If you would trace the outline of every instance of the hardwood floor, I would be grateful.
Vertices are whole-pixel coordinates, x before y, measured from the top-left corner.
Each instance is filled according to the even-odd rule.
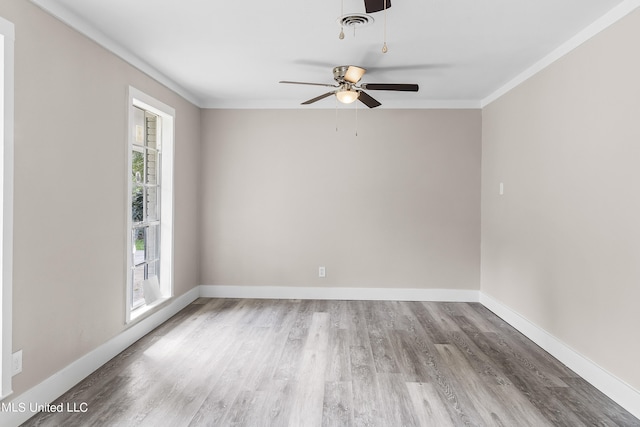
[[[372,301],[334,301],[199,299],[87,378],[55,402],[86,407],[86,412],[37,414],[25,426],[434,426],[640,426],[638,420],[479,304]]]

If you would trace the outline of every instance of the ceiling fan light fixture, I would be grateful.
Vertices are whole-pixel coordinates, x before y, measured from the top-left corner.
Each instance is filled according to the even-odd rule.
[[[347,69],[345,74],[344,75],[344,80],[351,83],[355,84],[359,82],[363,75],[365,74],[366,70],[363,68],[350,65]]]
[[[337,100],[341,102],[341,103],[348,104],[352,103],[357,100],[359,96],[359,92],[351,89],[344,89],[337,92],[336,93]]]

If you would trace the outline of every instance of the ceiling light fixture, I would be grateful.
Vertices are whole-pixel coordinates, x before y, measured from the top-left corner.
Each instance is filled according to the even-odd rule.
[[[359,82],[365,73],[366,71],[365,69],[360,67],[354,66],[348,66],[346,72],[344,72],[344,77],[343,77],[345,81],[355,84]]]
[[[359,92],[355,90],[348,88],[343,88],[335,93],[336,97],[341,103],[348,104],[352,103],[357,100],[359,96]]]

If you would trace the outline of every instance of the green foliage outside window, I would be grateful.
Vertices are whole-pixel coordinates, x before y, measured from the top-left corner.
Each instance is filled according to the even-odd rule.
[[[144,175],[144,154],[134,150],[132,161],[132,174],[131,179],[133,184],[132,189],[132,220],[135,222],[141,222],[144,218],[144,204],[143,187],[136,186],[137,183],[142,183],[142,178]]]

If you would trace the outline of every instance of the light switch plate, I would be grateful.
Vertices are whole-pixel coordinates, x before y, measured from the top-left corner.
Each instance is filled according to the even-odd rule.
[[[22,350],[20,350],[12,354],[12,375],[14,375],[18,374],[22,372]]]

